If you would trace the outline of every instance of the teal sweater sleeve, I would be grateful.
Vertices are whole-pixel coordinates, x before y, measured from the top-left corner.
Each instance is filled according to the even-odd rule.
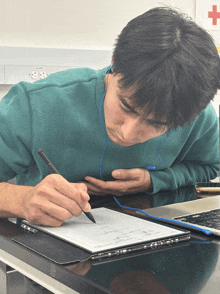
[[[6,181],[14,177],[19,173],[26,173],[30,166],[34,166],[33,158],[31,154],[32,142],[31,125],[32,127],[31,118],[31,114],[29,102],[26,94],[21,83],[19,85],[13,86],[5,97],[1,100],[0,107],[0,181]]]
[[[210,104],[191,127],[193,128],[192,135],[194,138],[193,143],[190,150],[184,158],[177,158],[172,166],[164,169],[165,170],[154,171],[150,172],[153,185],[153,193],[163,190],[175,190],[182,186],[192,185],[196,182],[205,182],[215,178],[218,176],[219,166],[219,121],[213,108]]]

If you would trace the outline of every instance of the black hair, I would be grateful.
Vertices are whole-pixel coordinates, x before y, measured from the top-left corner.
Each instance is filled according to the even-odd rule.
[[[219,87],[220,67],[220,60],[217,49],[211,36],[188,17],[171,8],[162,7],[152,9],[130,21],[118,37],[113,54],[113,60],[114,64],[113,71],[114,75],[120,74],[119,88],[123,90],[133,87],[134,91],[129,97],[134,106],[140,109],[145,109],[145,117],[152,113],[155,119],[162,121],[171,128],[175,129],[179,126],[183,126],[195,119],[214,97]]]

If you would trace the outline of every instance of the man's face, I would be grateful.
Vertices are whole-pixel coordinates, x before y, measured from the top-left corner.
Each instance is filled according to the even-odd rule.
[[[119,75],[109,75],[107,89],[104,101],[104,106],[105,124],[108,135],[112,141],[118,145],[125,147],[133,145],[138,143],[142,143],[152,138],[159,136],[167,131],[167,127],[155,128],[155,122],[153,116],[149,116],[143,120],[144,114],[144,110],[137,110],[131,107],[131,103],[128,98],[129,93],[119,89],[118,85]]]

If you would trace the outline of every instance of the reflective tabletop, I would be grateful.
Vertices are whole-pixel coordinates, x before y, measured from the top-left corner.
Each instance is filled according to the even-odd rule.
[[[208,236],[198,232],[192,232],[192,236],[191,241],[171,247],[155,250],[148,252],[140,252],[130,255],[126,255],[115,258],[111,258],[99,261],[87,261],[63,266],[54,263],[32,251],[10,240],[15,236],[24,235],[24,230],[18,225],[5,220],[0,220],[0,247],[1,251],[11,255],[28,265],[38,270],[66,287],[75,291],[70,293],[139,293],[176,293],[207,293],[218,293],[220,285],[219,277],[220,273],[219,248],[220,244],[220,237]],[[162,192],[153,195],[144,193],[135,195],[129,195],[117,198],[122,205],[144,209],[175,203],[198,199],[194,187],[185,187],[174,191]],[[120,208],[112,196],[100,197],[101,196],[91,197],[91,205],[93,208],[102,206],[134,215],[136,212]]]

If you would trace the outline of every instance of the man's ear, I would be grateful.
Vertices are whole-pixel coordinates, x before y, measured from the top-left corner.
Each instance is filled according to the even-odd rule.
[[[112,57],[111,62],[110,74],[113,74],[114,71],[113,70],[114,62],[113,64],[113,59]]]
[[[113,74],[113,64],[111,64],[111,66],[109,70],[109,74]]]
[[[112,56],[111,63],[111,73],[115,72],[114,71],[113,69],[114,65],[114,61]]]

